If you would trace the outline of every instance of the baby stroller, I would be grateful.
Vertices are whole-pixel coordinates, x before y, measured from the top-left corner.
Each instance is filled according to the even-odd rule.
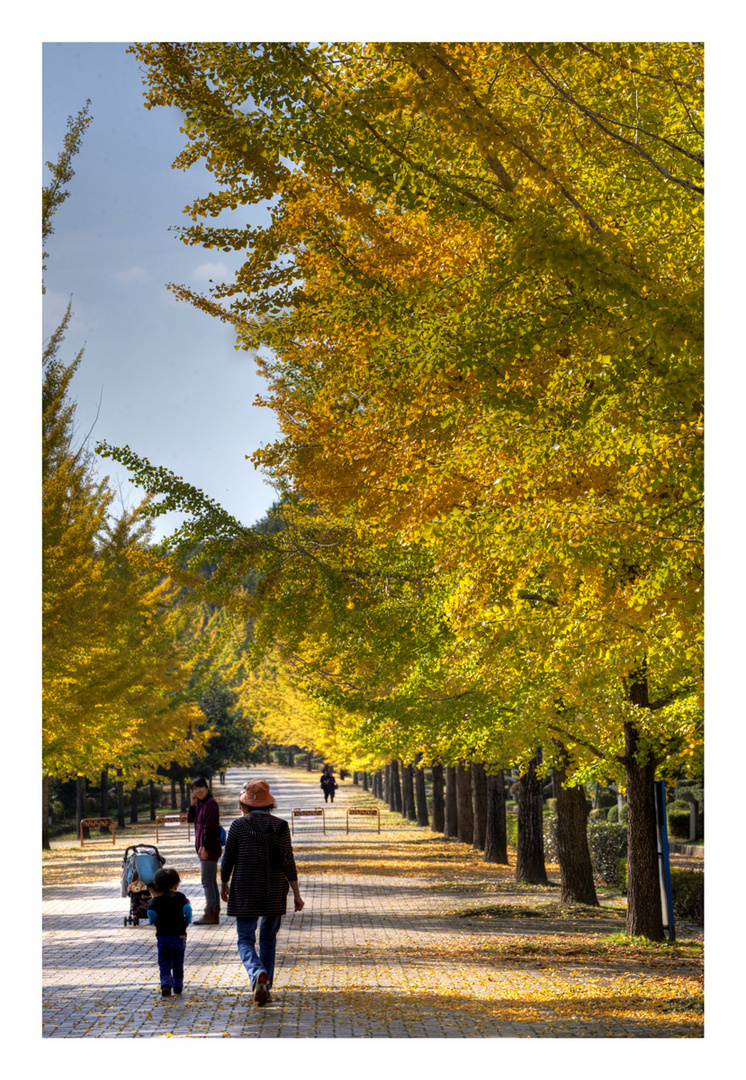
[[[147,919],[147,908],[151,897],[148,886],[153,884],[156,874],[166,861],[159,853],[156,846],[145,844],[137,844],[127,848],[124,854],[122,865],[121,888],[122,897],[130,897],[130,914],[124,917],[123,925],[139,925],[140,919]]]

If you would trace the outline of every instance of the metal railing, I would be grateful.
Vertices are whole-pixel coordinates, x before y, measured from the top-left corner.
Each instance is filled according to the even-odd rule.
[[[303,808],[295,807],[291,813],[291,833],[294,833],[294,823],[296,818],[316,818],[320,816],[322,820],[322,827],[324,835],[325,833],[325,813],[323,808]]]
[[[175,813],[157,816],[155,820],[156,828],[156,844],[159,840],[159,826],[167,829],[171,829],[186,825],[188,839],[191,839],[191,823],[189,822],[186,814]]]
[[[379,808],[372,808],[352,807],[347,809],[346,816],[346,832],[349,833],[349,821],[350,815],[361,816],[373,816],[377,818],[377,830],[380,834],[380,813]]]

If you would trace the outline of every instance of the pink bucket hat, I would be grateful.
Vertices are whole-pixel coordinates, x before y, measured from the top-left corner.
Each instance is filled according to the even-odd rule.
[[[274,797],[271,795],[269,785],[265,780],[257,779],[247,783],[244,790],[240,796],[239,801],[242,805],[253,808],[262,808],[274,802]]]

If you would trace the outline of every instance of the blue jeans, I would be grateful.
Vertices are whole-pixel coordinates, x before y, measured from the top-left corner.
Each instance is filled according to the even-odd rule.
[[[178,990],[183,989],[183,975],[186,938],[177,936],[157,936],[158,960],[160,975],[160,983],[162,987],[168,986]]]
[[[282,915],[264,916],[236,918],[238,938],[237,943],[239,955],[248,974],[253,989],[259,974],[264,971],[267,975],[268,987],[272,986],[275,961],[276,939],[282,920]],[[259,929],[259,950],[257,955],[255,944],[257,924],[260,917],[261,921]]]

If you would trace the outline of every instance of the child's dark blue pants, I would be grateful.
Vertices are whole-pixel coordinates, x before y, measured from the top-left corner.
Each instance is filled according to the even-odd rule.
[[[157,936],[158,958],[161,988],[167,986],[180,991],[183,987],[183,975],[186,938],[178,936]]]

